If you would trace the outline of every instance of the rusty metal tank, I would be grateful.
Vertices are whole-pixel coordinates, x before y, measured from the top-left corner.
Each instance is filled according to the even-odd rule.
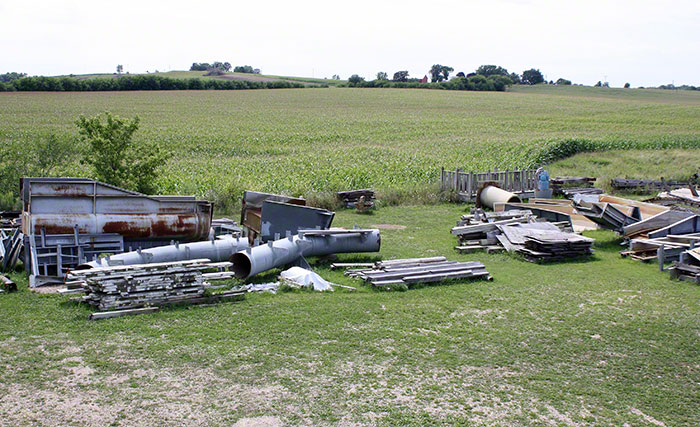
[[[156,240],[200,241],[208,238],[213,214],[213,206],[210,202],[198,200],[192,196],[150,196],[89,179],[75,178],[23,178],[20,183],[23,204],[22,221],[22,231],[26,234],[40,234],[43,227],[45,234],[74,234],[76,225],[79,234],[119,233],[127,240],[141,241]]]

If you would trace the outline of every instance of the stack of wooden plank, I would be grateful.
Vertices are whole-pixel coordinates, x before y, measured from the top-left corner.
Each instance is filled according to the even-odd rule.
[[[362,279],[376,287],[389,287],[397,285],[405,285],[409,286],[418,283],[436,282],[445,280],[460,279],[470,279],[475,278],[487,280],[493,280],[481,262],[467,262],[447,261],[445,257],[432,257],[430,258],[419,258],[382,261],[375,263],[372,268],[365,268],[348,270],[344,273],[351,277]]]
[[[575,234],[561,231],[554,223],[539,223],[508,225],[499,227],[502,234],[498,235],[499,242],[510,252],[522,253],[528,261],[535,262],[546,260],[560,260],[568,258],[591,255],[593,253],[592,244],[595,240]]]
[[[698,249],[692,249],[684,252],[680,257],[680,261],[676,263],[669,269],[671,278],[685,281],[689,281],[700,284],[700,248]]]
[[[531,234],[525,237],[524,247],[519,250],[525,257],[529,261],[534,262],[560,260],[576,257],[588,256],[593,254],[592,246],[594,239],[589,238],[571,233],[553,232]]]
[[[465,216],[458,222],[456,227],[452,228],[451,233],[457,236],[459,244],[454,248],[461,253],[466,253],[483,250],[490,252],[504,250],[498,243],[499,226],[522,223],[529,223],[537,221],[529,210],[523,210],[489,213],[477,210],[474,214]]]
[[[594,188],[593,187],[596,177],[555,177],[550,179],[550,184],[554,194],[559,195],[563,194],[569,197],[573,196],[575,194],[598,194],[602,193],[602,190]]]
[[[637,190],[642,189],[651,190],[668,189],[684,187],[690,184],[688,181],[667,181],[663,179],[658,180],[632,179],[614,178],[611,181],[611,188],[618,190]]]
[[[357,190],[338,192],[337,195],[338,200],[343,203],[344,206],[350,208],[355,207],[359,210],[368,209],[374,206],[375,198],[375,192],[370,189],[360,189],[362,190]]]
[[[212,285],[206,280],[227,279],[233,277],[233,273],[228,271],[208,273],[206,271],[230,267],[230,263],[212,263],[206,259],[197,259],[177,262],[106,267],[87,270],[71,271],[68,276],[67,288],[61,293],[86,292],[79,300],[95,306],[99,311],[132,309],[181,303],[208,303],[222,300],[237,299],[243,292],[233,292],[218,294],[207,298],[204,291]]]

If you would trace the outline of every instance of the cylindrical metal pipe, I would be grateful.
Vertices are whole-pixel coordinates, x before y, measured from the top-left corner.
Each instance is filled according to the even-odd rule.
[[[230,261],[234,264],[231,268],[237,278],[244,279],[265,271],[291,263],[302,257],[319,256],[337,253],[372,252],[379,251],[381,243],[379,229],[358,231],[354,233],[315,235],[306,235],[302,233],[235,253],[231,256]]]
[[[81,270],[100,267],[168,262],[172,262],[205,258],[215,262],[227,261],[233,254],[249,247],[248,239],[244,238],[236,238],[224,235],[213,240],[183,244],[170,245],[119,254],[80,265],[75,270]]]
[[[515,194],[492,185],[487,185],[479,192],[479,199],[481,206],[486,206],[493,209],[496,202],[514,203],[520,203],[521,199]]]

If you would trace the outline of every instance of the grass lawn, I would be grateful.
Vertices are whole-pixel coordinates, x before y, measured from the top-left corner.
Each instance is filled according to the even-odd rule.
[[[315,269],[328,280],[360,287],[356,292],[341,290],[331,293],[296,292],[250,295],[245,302],[207,307],[167,309],[155,314],[88,322],[89,308],[68,303],[68,297],[30,293],[22,274],[13,275],[23,288],[17,293],[0,295],[0,424],[89,424],[110,425],[197,424],[228,425],[248,417],[271,424],[482,425],[693,425],[700,419],[700,287],[670,280],[667,273],[659,273],[656,266],[619,258],[619,241],[611,231],[586,233],[597,239],[592,260],[536,266],[506,254],[457,254],[449,230],[464,209],[462,204],[411,207],[383,207],[371,216],[339,211],[334,225],[350,226],[403,225],[382,230],[382,253],[339,257],[348,260],[444,255],[453,260],[482,260],[494,281],[461,282],[400,292],[377,292],[320,265]]]

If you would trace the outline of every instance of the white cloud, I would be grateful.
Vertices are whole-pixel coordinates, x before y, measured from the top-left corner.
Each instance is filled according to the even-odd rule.
[[[700,3],[692,1],[661,2],[651,1],[467,1],[452,3],[356,1],[340,2],[303,1],[229,2],[132,1],[47,1],[43,0],[0,4],[0,72],[17,71],[46,75],[113,71],[118,63],[133,73],[156,70],[187,69],[192,62],[220,60],[253,65],[270,74],[327,77],[337,73],[344,77],[356,73],[371,78],[379,71],[409,70],[412,76],[422,77],[433,63],[443,63],[467,73],[482,64],[498,64],[518,73],[530,67],[539,68],[551,79],[563,77],[589,85],[607,76],[611,84],[656,85],[669,82],[698,84],[700,41]]]

